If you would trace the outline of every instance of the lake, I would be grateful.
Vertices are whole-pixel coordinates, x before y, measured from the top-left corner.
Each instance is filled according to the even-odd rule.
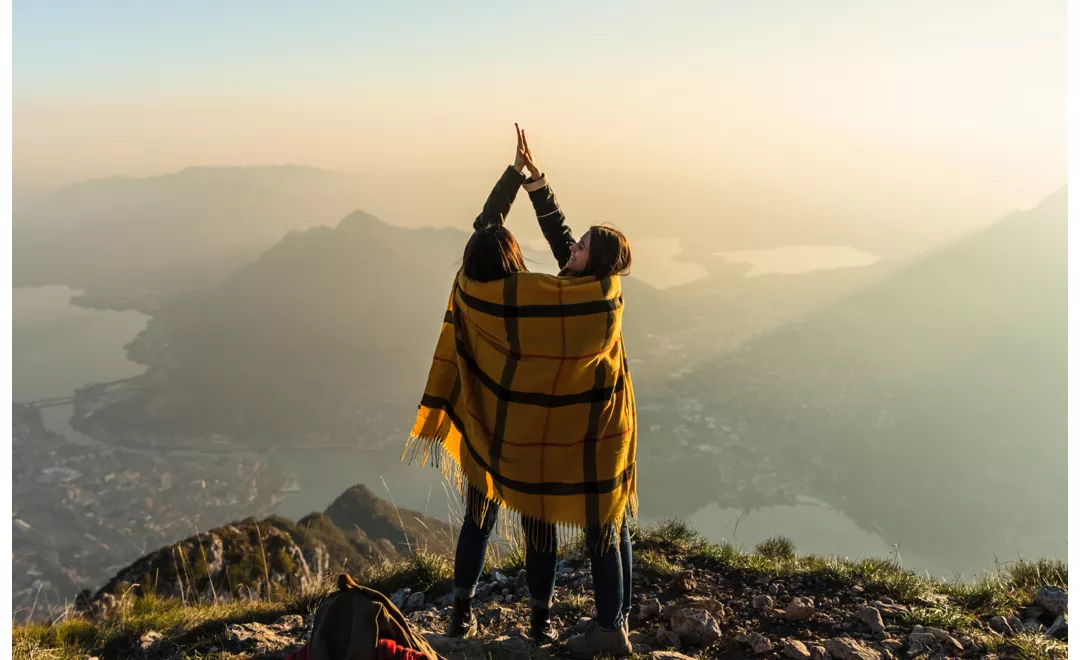
[[[78,388],[92,383],[112,381],[139,375],[146,368],[127,359],[124,346],[146,327],[149,317],[134,311],[117,312],[85,309],[71,304],[71,297],[80,293],[64,286],[13,288],[12,369],[13,398],[16,403],[69,396]],[[71,428],[69,421],[73,413],[72,404],[42,409],[45,427],[80,444],[91,440]]]

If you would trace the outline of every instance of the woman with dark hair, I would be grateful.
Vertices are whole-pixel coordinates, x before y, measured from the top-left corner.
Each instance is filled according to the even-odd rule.
[[[477,627],[470,607],[499,509],[506,508],[521,516],[526,542],[526,577],[532,604],[531,635],[540,645],[554,639],[549,615],[555,583],[557,524],[585,530],[592,565],[597,609],[595,624],[587,633],[569,639],[568,648],[576,657],[617,656],[631,653],[626,621],[630,600],[630,542],[626,518],[636,514],[636,407],[622,339],[622,301],[620,276],[630,265],[629,247],[621,233],[606,227],[592,227],[580,242],[574,240],[527,147],[523,133],[519,131],[516,156],[490,194],[465,249],[461,269],[454,282],[424,393],[406,451],[425,464],[434,450],[446,475],[462,494],[467,507],[455,554],[454,601],[448,634],[467,636]],[[562,270],[558,277],[527,272],[517,241],[503,225],[528,166],[534,177],[529,189],[543,229]]]
[[[560,277],[595,277],[599,280],[628,273],[631,266],[632,258],[629,242],[623,233],[611,227],[596,224],[583,234],[580,240],[575,240],[546,176],[536,164],[523,131],[519,139],[522,146],[525,165],[530,174],[523,187],[528,192],[542,231],[560,268]],[[632,546],[627,522],[625,517],[617,534],[602,534],[600,529],[592,527],[586,529],[586,541],[592,567],[597,614],[590,629],[568,641],[569,650],[577,657],[593,657],[599,654],[617,654],[624,642],[629,653],[628,618],[631,607],[632,575]]]

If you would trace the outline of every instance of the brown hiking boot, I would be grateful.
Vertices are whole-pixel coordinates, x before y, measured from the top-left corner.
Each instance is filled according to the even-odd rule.
[[[580,660],[589,660],[600,655],[616,657],[630,655],[632,650],[625,623],[615,628],[607,628],[593,622],[589,626],[585,632],[574,636],[567,643],[567,650],[576,658]]]

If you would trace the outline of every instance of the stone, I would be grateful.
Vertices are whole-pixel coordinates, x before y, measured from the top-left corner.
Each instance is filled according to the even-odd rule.
[[[815,611],[813,599],[805,597],[796,597],[790,602],[785,611],[785,617],[791,621],[800,621],[808,619]]]
[[[138,642],[138,647],[143,651],[147,651],[160,642],[164,637],[162,634],[156,631],[148,631],[141,636]]]
[[[935,647],[938,643],[937,637],[927,632],[917,631],[919,632],[912,632],[908,637],[909,645],[917,645],[921,648],[929,649]]]
[[[518,574],[515,579],[514,583],[516,588],[525,588],[527,585],[527,574],[525,570],[520,570]]]
[[[661,605],[658,599],[653,598],[642,602],[639,607],[639,615],[642,621],[647,621],[660,615],[661,609]]]
[[[436,653],[448,660],[487,660],[487,654],[481,641],[447,637],[447,636],[431,632],[427,632],[422,634]]]
[[[774,601],[771,596],[762,594],[755,596],[752,600],[752,605],[756,610],[763,611],[771,611],[774,606]]]
[[[674,651],[653,651],[649,656],[655,660],[695,660],[691,657]],[[635,653],[637,650],[635,646]]]
[[[650,653],[654,647],[654,639],[648,635],[641,632],[634,632],[629,634],[629,640],[635,654],[643,654]]]
[[[904,647],[903,641],[898,639],[891,638],[880,641],[880,643],[883,647],[887,648],[892,651],[897,652],[901,651]]]
[[[405,604],[404,612],[412,612],[423,608],[425,601],[425,594],[422,592],[411,593]]]
[[[491,660],[531,660],[531,655],[529,642],[522,636],[515,635],[513,636],[500,636],[483,645],[484,651],[489,654]]]
[[[865,607],[856,613],[856,618],[869,626],[870,630],[875,633],[879,633],[884,632],[885,628],[881,613],[879,610],[873,607]]]
[[[992,630],[993,630],[1004,635],[1013,635],[1014,631],[1004,616],[996,615],[989,620],[989,624]]]
[[[721,633],[720,627],[710,614],[704,610],[688,608],[683,608],[671,615],[670,622],[671,630],[680,637],[683,643],[698,646],[707,647],[719,640]]]
[[[747,634],[742,634],[737,637],[737,641],[748,644],[753,652],[757,654],[763,654],[773,650],[773,643],[766,637],[760,633],[756,632],[751,632]]]
[[[405,606],[411,593],[411,589],[407,588],[403,588],[395,591],[390,595],[390,600],[394,606],[403,611],[405,610]],[[478,587],[476,596],[480,596],[480,590]]]
[[[1068,604],[1068,595],[1064,590],[1059,587],[1051,586],[1043,586],[1036,595],[1034,601],[1038,605],[1051,614],[1057,616],[1063,615],[1067,612]]]
[[[882,656],[881,652],[861,642],[848,638],[833,638],[825,641],[825,651],[836,660],[881,660]]]
[[[661,646],[670,646],[674,648],[681,648],[682,643],[680,637],[675,633],[669,630],[665,626],[660,625],[654,637],[657,644]]]
[[[888,603],[883,600],[874,602],[871,606],[879,611],[882,617],[887,618],[899,618],[909,613],[909,609],[905,606],[893,603],[890,599]]]
[[[824,646],[818,645],[810,645],[809,649],[811,656],[811,660],[829,660],[829,656]]]
[[[1056,617],[1057,618],[1045,633],[1046,638],[1063,639],[1061,640],[1067,639],[1067,620],[1064,615]]]
[[[768,588],[769,595],[775,596],[779,594],[780,590],[779,586],[775,583],[771,583]]]
[[[1034,634],[1038,634],[1043,632],[1044,628],[1043,624],[1039,621],[1034,619],[1030,619],[1023,622],[1023,631]]]
[[[274,625],[286,629],[292,629],[305,628],[306,626],[303,615],[291,614],[289,615],[283,615],[275,621]]]
[[[782,651],[785,657],[795,660],[811,660],[812,656],[809,650],[803,642],[791,639],[782,641]]]
[[[254,655],[267,654],[287,648],[296,644],[297,640],[291,637],[282,635],[264,625],[255,623],[231,624],[226,629],[226,638],[234,648],[248,652]]]

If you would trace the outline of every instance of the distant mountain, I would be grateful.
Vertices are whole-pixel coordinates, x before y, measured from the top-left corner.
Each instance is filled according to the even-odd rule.
[[[340,443],[394,432],[394,425],[407,427],[419,401],[452,282],[469,234],[455,229],[409,229],[392,226],[362,212],[354,212],[333,228],[322,227],[291,233],[264,254],[216,287],[177,295],[150,320],[148,328],[130,346],[131,357],[150,366],[148,375],[108,405],[92,405],[80,423],[87,432],[114,438],[137,433],[219,432],[261,437],[268,441],[328,437]],[[659,293],[638,281],[627,281],[626,290],[643,322],[628,329],[628,340],[642,347],[653,317],[644,310],[657,309]],[[400,442],[407,428],[397,428],[394,442]]]
[[[96,294],[168,293],[212,285],[274,244],[289,231],[329,224],[361,205],[362,197],[356,177],[307,167],[285,166],[277,167],[193,167],[175,174],[146,178],[109,178],[72,185],[35,201],[16,205],[13,216],[14,285],[64,284]]]
[[[741,349],[706,361],[639,398],[639,406],[660,410],[650,417],[662,433],[672,428],[679,451],[666,447],[643,462],[642,480],[680,478],[680,483],[697,485],[682,495],[702,505],[716,499],[716,484],[751,483],[800,484],[893,542],[921,554],[955,559],[978,547],[1007,555],[1025,547],[1064,557],[1065,542],[1067,345],[1066,258],[1067,191],[1063,189],[1030,211],[1013,213],[986,229],[957,240],[801,320],[745,344]]]
[[[379,499],[364,485],[356,485],[346,491],[323,513],[313,513],[295,522],[274,515],[261,521],[251,519],[219,527],[162,548],[142,557],[120,571],[90,598],[94,603],[120,596],[133,586],[138,594],[152,593],[180,598],[204,597],[208,600],[227,594],[234,596],[265,593],[267,578],[274,589],[302,588],[329,572],[346,570],[357,571],[378,559],[398,559],[411,550],[424,549],[445,553],[452,550],[456,532],[448,523],[408,510],[396,510],[392,503]]]

